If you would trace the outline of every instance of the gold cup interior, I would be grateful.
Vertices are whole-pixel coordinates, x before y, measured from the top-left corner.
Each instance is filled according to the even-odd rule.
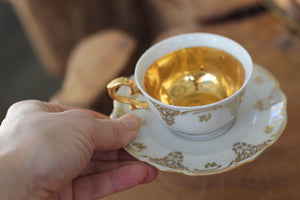
[[[144,81],[145,87],[149,95],[159,101],[170,105],[183,106],[198,106],[205,105],[217,102],[228,97],[240,89],[245,79],[245,71],[240,61],[230,54],[221,50],[209,47],[192,47],[174,51],[165,55],[152,64],[146,73]]]

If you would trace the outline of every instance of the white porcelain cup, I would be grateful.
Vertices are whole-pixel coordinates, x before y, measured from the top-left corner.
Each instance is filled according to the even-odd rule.
[[[252,60],[248,53],[241,45],[230,39],[219,35],[206,33],[190,33],[172,37],[158,43],[149,48],[139,59],[136,65],[134,76],[135,78],[135,83],[128,78],[123,77],[115,79],[107,85],[110,96],[114,99],[122,103],[130,103],[132,109],[150,109],[154,114],[158,118],[175,134],[181,137],[193,140],[208,139],[215,137],[226,132],[231,127],[235,120],[237,111],[252,72]],[[144,83],[145,75],[150,66],[157,60],[168,53],[181,49],[191,47],[210,47],[222,50],[234,56],[242,65],[245,72],[245,77],[241,87],[232,95],[214,103],[198,106],[177,106],[164,103],[152,97],[147,91]],[[120,96],[115,90],[122,85],[125,85],[131,88],[131,97]],[[139,101],[135,94],[142,94],[146,100],[146,102]]]

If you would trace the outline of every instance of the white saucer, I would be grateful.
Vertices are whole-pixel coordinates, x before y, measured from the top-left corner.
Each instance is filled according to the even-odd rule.
[[[130,111],[129,106],[115,101],[113,111],[111,115],[112,118],[117,118],[127,113],[133,113],[140,117],[142,126],[138,135],[132,143],[125,147],[128,152],[137,159],[154,166],[163,171],[176,172],[191,175],[208,175],[220,173],[233,169],[245,163],[252,161],[260,155],[263,151],[276,142],[282,133],[285,127],[287,119],[286,112],[286,98],[284,94],[280,89],[279,84],[272,74],[265,69],[255,64],[254,69],[249,85],[246,90],[244,97],[237,114],[237,118],[234,124],[226,133],[214,138],[208,140],[192,141],[181,138],[173,134],[159,121],[153,115],[151,111],[142,109]],[[118,92],[122,94],[128,94],[127,88],[120,88]]]

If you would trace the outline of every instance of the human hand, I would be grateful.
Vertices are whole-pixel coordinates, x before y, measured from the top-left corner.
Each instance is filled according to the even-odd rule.
[[[134,186],[152,181],[157,175],[156,169],[143,163],[136,161],[123,150],[118,150],[133,140],[137,134],[140,126],[138,118],[130,114],[118,119],[112,119],[99,113],[88,110],[78,109],[34,100],[30,100],[17,103],[10,107],[0,127],[0,199],[98,199],[105,196]]]

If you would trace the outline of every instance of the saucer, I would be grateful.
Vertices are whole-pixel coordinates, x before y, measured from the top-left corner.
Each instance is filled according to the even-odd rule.
[[[253,73],[242,102],[238,111],[236,120],[232,126],[226,133],[210,139],[195,141],[184,139],[175,135],[154,116],[150,110],[140,109],[131,111],[128,105],[114,101],[114,108],[111,117],[117,118],[127,113],[132,113],[141,118],[141,129],[134,141],[125,147],[126,151],[139,160],[154,166],[163,171],[174,172],[195,176],[216,174],[228,171],[255,159],[265,150],[277,141],[281,135],[285,127],[287,119],[286,106],[286,98],[284,94],[281,90],[278,82],[271,73],[262,67],[255,64],[253,69]],[[123,95],[129,94],[128,88],[122,87],[117,92]]]

